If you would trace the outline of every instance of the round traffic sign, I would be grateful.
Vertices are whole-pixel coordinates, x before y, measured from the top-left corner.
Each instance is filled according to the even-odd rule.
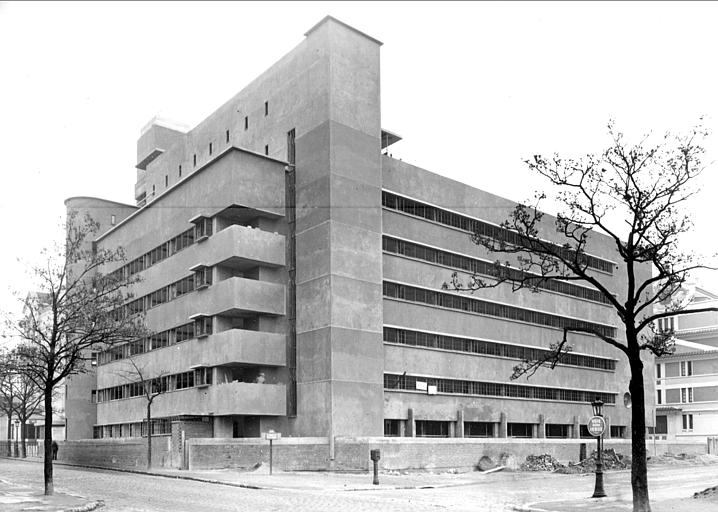
[[[606,428],[606,423],[603,417],[599,416],[594,416],[589,419],[587,424],[587,428],[589,432],[592,436],[599,437],[605,432]]]

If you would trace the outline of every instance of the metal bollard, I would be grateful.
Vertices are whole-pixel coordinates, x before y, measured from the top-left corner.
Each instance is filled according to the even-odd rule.
[[[370,457],[373,462],[373,485],[379,485],[378,470],[378,463],[380,459],[380,449],[374,449],[370,451]]]

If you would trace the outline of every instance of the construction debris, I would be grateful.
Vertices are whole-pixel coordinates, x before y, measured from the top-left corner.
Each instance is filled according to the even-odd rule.
[[[520,465],[520,471],[554,471],[565,466],[548,454],[541,455],[531,455],[527,456],[526,461]]]

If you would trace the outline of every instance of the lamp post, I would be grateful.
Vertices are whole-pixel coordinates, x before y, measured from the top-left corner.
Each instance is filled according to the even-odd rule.
[[[602,442],[602,438],[606,425],[602,412],[603,402],[598,397],[591,403],[594,415],[589,421],[588,428],[590,434],[597,437],[598,456],[596,463],[595,486],[593,498],[599,498],[606,497],[603,484]]]

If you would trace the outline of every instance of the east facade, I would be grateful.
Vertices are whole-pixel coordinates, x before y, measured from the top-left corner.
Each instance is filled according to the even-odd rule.
[[[588,326],[620,339],[624,336],[612,308],[596,290],[571,282],[554,282],[539,294],[503,286],[470,294],[442,289],[454,271],[486,273],[495,256],[471,242],[470,235],[478,230],[490,236],[511,236],[499,227],[515,203],[390,157],[386,149],[401,138],[380,126],[380,41],[328,16],[307,32],[305,40],[191,131],[156,119],[145,127],[139,140],[134,206],[82,196],[66,200],[67,210],[91,214],[102,225],[96,247],[123,247],[128,258],[122,266],[103,270],[141,278],[125,313],[143,315],[153,336],[97,353],[94,370],[70,380],[67,393],[68,439],[142,436],[146,407],[132,362],[164,392],[153,404],[153,432],[167,435],[180,428],[193,437],[257,437],[271,429],[289,436],[520,437],[588,438],[585,423],[592,414],[589,401],[603,399],[609,437],[630,437],[630,411],[623,405],[631,371],[618,351],[588,335],[574,334],[571,357],[552,371],[542,369],[529,379],[509,380],[513,366],[559,340],[565,327]],[[609,238],[596,235],[589,240],[591,273],[615,291],[625,286],[622,267]],[[647,397],[654,396],[653,366],[648,360]],[[549,241],[557,235],[548,221],[539,234]],[[648,405],[649,425],[654,417],[652,400]]]
[[[705,441],[710,437],[718,437],[718,312],[707,311],[696,313],[686,313],[662,320],[657,326],[659,330],[672,332],[675,336],[675,353],[658,358],[655,366],[656,388],[656,409],[655,438],[670,441]],[[718,295],[690,283],[681,290],[680,295],[685,304],[685,311],[718,306]]]

